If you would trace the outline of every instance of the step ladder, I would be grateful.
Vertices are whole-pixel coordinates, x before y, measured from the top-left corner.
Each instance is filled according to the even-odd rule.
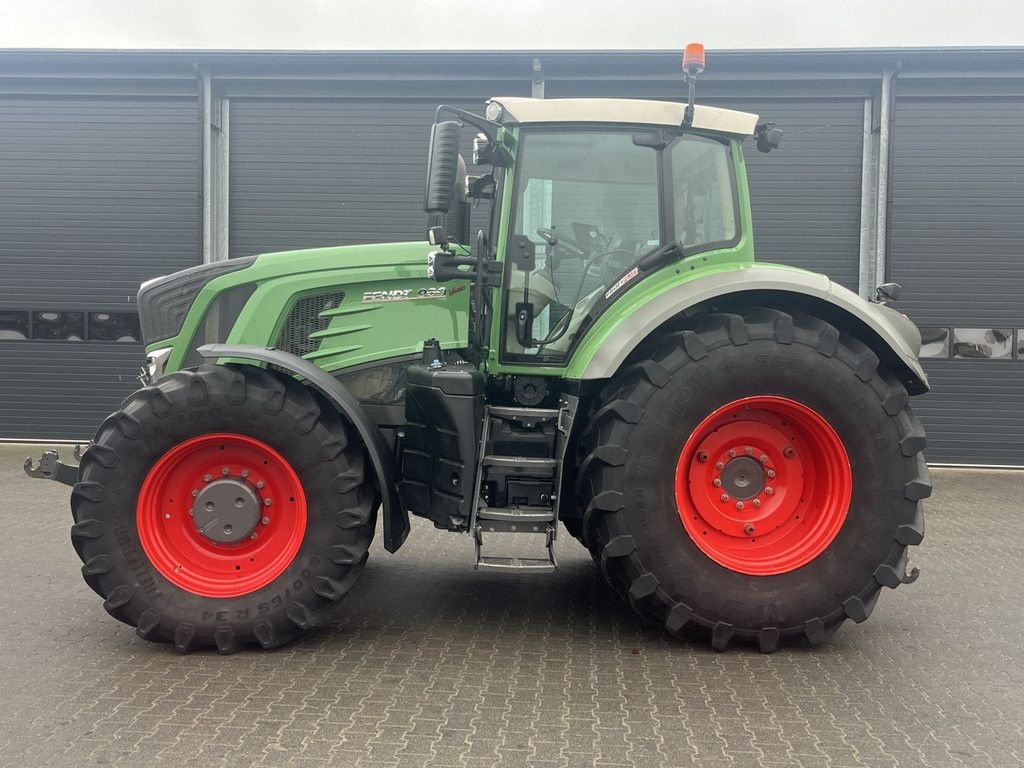
[[[486,406],[481,441],[481,453],[476,482],[476,498],[478,502],[469,526],[474,539],[475,568],[520,573],[553,573],[558,567],[555,553],[558,507],[557,493],[561,485],[563,458],[570,425],[575,410],[576,398],[563,398],[559,409],[526,408],[498,406]],[[495,418],[529,429],[548,423],[556,425],[553,455],[548,457],[513,456],[491,453],[491,422]],[[542,506],[511,505],[502,507],[489,505],[484,497],[484,489],[491,468],[515,473],[523,479],[551,480],[554,491]],[[484,556],[484,535],[493,533],[511,533],[543,538],[546,557]]]

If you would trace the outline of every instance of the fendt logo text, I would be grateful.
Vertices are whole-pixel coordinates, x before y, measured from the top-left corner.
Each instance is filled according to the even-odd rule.
[[[413,289],[394,289],[367,291],[362,294],[362,303],[383,302],[444,298],[448,295],[446,287],[428,287],[417,289],[414,294]]]

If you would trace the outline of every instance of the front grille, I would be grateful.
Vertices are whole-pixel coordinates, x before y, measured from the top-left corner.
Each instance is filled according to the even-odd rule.
[[[303,297],[294,304],[280,332],[275,345],[277,349],[301,356],[317,351],[320,347],[321,339],[309,339],[310,333],[328,328],[331,319],[318,317],[322,311],[339,306],[345,295],[343,291],[333,291]]]
[[[181,329],[187,314],[200,290],[215,278],[251,266],[256,256],[200,265],[148,282],[139,290],[137,299],[143,339],[147,344],[176,336]]]

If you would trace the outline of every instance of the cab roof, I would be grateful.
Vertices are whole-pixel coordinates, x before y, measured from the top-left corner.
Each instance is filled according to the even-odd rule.
[[[682,122],[686,104],[682,103],[648,100],[594,98],[540,99],[521,97],[494,97],[487,103],[499,105],[503,113],[497,118],[503,122],[526,124],[563,122],[647,124],[678,127]],[[692,127],[742,136],[752,136],[759,118],[756,114],[703,105],[695,105]]]

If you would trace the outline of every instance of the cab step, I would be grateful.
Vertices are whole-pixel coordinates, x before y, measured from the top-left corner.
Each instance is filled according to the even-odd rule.
[[[553,521],[543,522],[511,522],[507,520],[479,520],[473,531],[475,555],[475,569],[486,568],[508,571],[522,571],[534,573],[550,573],[558,569],[554,551],[555,536],[557,523]],[[523,557],[515,556],[505,557],[483,556],[484,532],[490,533],[494,532],[524,534],[544,537],[547,558]]]
[[[557,565],[549,559],[512,557],[480,557],[477,562],[476,567],[480,569],[497,570],[509,572],[554,573]]]
[[[477,512],[477,519],[491,521],[502,521],[516,523],[520,522],[527,523],[534,523],[555,522],[555,510],[549,507],[516,507],[494,508],[482,507]]]
[[[490,415],[508,420],[513,420],[522,423],[553,422],[557,419],[560,413],[558,409],[533,408],[523,407],[490,406],[488,410]]]
[[[519,468],[532,471],[553,470],[559,466],[558,460],[553,458],[494,455],[485,455],[482,460],[484,467],[499,467],[511,469]]]

